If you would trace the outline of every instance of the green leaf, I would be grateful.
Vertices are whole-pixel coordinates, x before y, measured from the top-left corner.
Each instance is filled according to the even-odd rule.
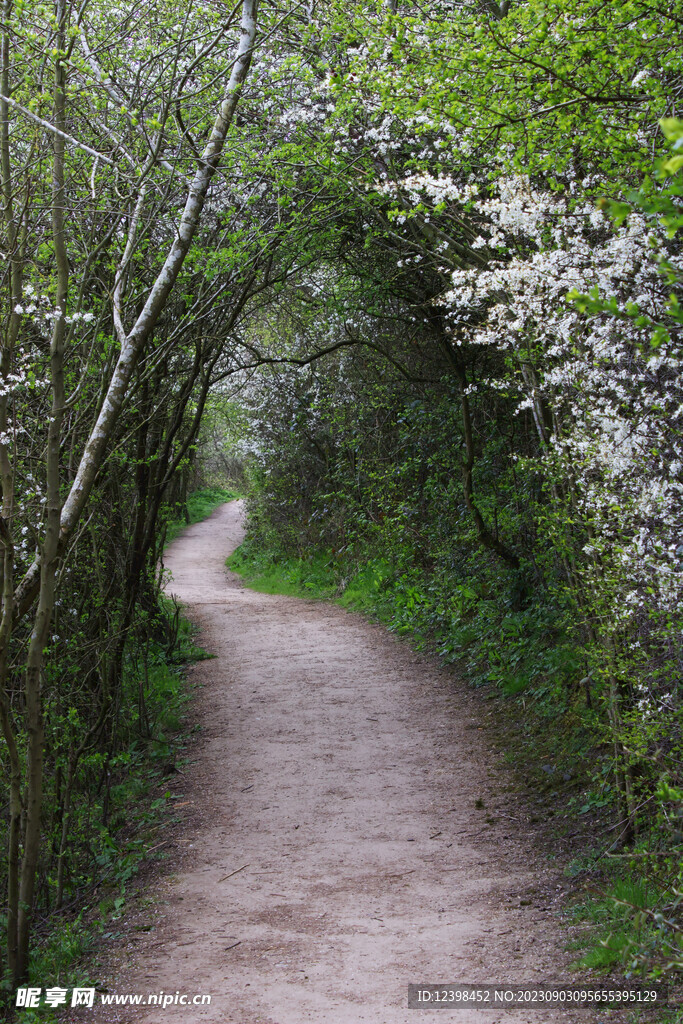
[[[672,175],[678,172],[683,166],[683,155],[672,157],[663,163],[662,168],[667,174]]]

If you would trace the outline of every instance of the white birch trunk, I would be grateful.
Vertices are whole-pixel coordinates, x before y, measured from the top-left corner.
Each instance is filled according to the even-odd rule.
[[[72,486],[61,511],[61,542],[63,547],[79,520],[89,496],[118,416],[125,400],[136,361],[150,336],[179,274],[197,229],[211,180],[218,167],[230,125],[250,66],[257,29],[258,0],[243,0],[239,41],[227,87],[209,139],[201,156],[197,170],[188,188],[187,198],[176,236],[144,306],[131,330],[124,337],[119,357],[100,412],[86,444]],[[16,616],[23,616],[35,599],[40,576],[40,563],[35,561],[15,593]]]

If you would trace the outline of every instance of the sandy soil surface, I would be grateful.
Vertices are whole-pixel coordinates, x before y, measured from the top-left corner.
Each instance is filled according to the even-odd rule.
[[[109,993],[210,994],[212,1005],[91,1009],[79,1019],[156,1024],[172,1021],[241,1024],[413,1024],[427,1012],[407,1009],[408,983],[533,983],[567,981],[565,941],[556,917],[558,879],[541,859],[504,788],[509,782],[481,728],[483,700],[431,660],[417,655],[382,628],[332,605],[252,592],[224,568],[225,557],[242,539],[239,504],[234,502],[190,529],[169,548],[170,589],[186,604],[188,616],[202,627],[199,642],[217,657],[192,667],[192,681],[199,686],[195,716],[203,728],[184,774],[171,777],[178,815],[184,815],[161,873],[150,880],[146,899],[125,918],[123,939],[105,960]],[[589,1022],[593,1014],[584,1010],[499,1010],[443,1009],[438,1016],[461,1024]]]

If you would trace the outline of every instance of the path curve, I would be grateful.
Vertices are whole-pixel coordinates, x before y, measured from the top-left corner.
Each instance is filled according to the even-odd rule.
[[[548,894],[549,875],[539,896],[539,863],[530,861],[527,839],[506,816],[505,773],[491,767],[494,758],[480,729],[482,701],[433,661],[416,654],[381,628],[334,605],[252,592],[223,563],[243,537],[240,503],[231,503],[188,530],[167,550],[170,589],[186,606],[186,614],[201,627],[200,643],[217,657],[193,666],[191,680],[199,687],[196,712],[203,729],[184,775],[171,780],[179,815],[187,815],[164,877],[155,884],[155,896],[164,903],[153,931],[139,932],[130,924],[111,991],[209,993],[211,1007],[89,1011],[88,1021],[256,1024],[413,1024],[424,1015],[407,1009],[407,983],[557,981],[564,955]],[[505,1019],[521,1024],[590,1019],[584,1011],[445,1011],[443,1016],[460,1024],[489,1024]]]

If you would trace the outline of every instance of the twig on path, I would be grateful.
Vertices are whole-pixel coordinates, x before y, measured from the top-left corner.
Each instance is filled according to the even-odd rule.
[[[170,840],[166,840],[159,843],[152,847],[149,847],[145,852],[145,856],[154,851],[164,846],[169,845]]]
[[[232,949],[241,944],[241,940],[240,940],[227,947],[225,947],[225,951],[227,951]]]
[[[224,881],[228,879],[234,875],[240,872],[249,866],[249,864],[245,864],[245,865],[224,876],[218,880],[219,883]]]

